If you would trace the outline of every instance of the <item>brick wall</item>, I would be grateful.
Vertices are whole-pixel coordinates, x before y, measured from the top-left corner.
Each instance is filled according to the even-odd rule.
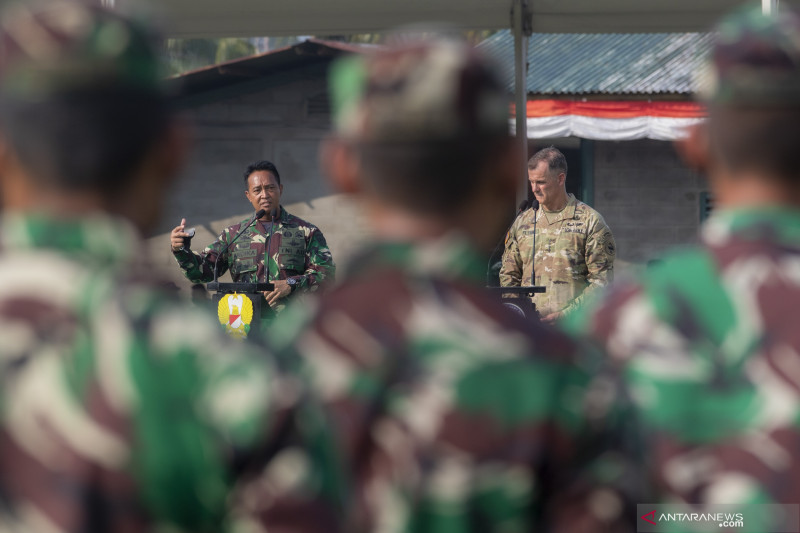
[[[645,140],[619,142],[595,141],[594,171],[595,193],[594,206],[604,217],[615,236],[621,270],[637,269],[670,248],[695,242],[699,224],[699,193],[707,188],[705,178],[685,168],[669,142]]]

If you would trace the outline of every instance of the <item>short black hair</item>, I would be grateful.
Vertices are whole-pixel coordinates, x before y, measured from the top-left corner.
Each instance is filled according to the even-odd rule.
[[[529,160],[527,166],[528,170],[533,170],[538,166],[539,162],[544,161],[547,163],[549,171],[558,174],[563,173],[567,176],[567,163],[564,154],[552,145],[536,152]]]
[[[800,186],[800,106],[776,106],[772,108],[739,106],[712,106],[709,111],[708,128],[711,147],[714,152],[729,169],[740,171],[755,171]]]
[[[381,197],[412,212],[450,214],[460,209],[484,180],[491,179],[491,168],[502,146],[508,142],[508,137],[482,137],[477,139],[402,143],[361,143],[357,147],[362,170],[374,192]]]
[[[95,191],[106,194],[123,189],[130,181],[147,155],[162,140],[172,118],[172,108],[166,96],[154,91],[114,85],[60,91],[39,100],[0,93],[0,126],[6,139],[34,181],[60,190]]]
[[[251,174],[257,171],[267,171],[272,173],[275,177],[279,186],[281,182],[280,176],[276,167],[272,162],[266,160],[262,160],[253,163],[248,166],[245,171],[243,175],[245,185],[248,186],[248,179]]]

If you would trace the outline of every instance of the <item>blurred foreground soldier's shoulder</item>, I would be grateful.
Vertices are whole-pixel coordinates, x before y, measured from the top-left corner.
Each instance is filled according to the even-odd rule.
[[[482,287],[487,254],[503,226],[505,211],[513,206],[517,183],[515,145],[508,136],[508,107],[504,88],[490,65],[475,50],[460,42],[438,39],[389,47],[369,56],[346,59],[332,67],[332,83],[337,129],[322,149],[323,163],[335,188],[356,194],[364,203],[377,239],[354,257],[339,286],[304,307],[288,308],[272,334],[277,347],[306,361],[331,422],[343,474],[347,531],[533,531],[547,524],[563,531],[602,531],[634,516],[623,511],[625,499],[613,490],[602,490],[587,465],[610,461],[605,418],[613,407],[603,399],[591,417],[583,401],[592,389],[596,369],[571,340],[509,312]],[[614,467],[605,481],[612,486],[619,470]]]
[[[649,443],[650,460],[663,500],[710,504],[797,503],[800,488],[798,449],[800,445],[798,368],[800,364],[800,338],[796,321],[800,308],[800,54],[800,19],[783,6],[775,19],[751,9],[735,13],[720,23],[703,93],[710,110],[708,122],[692,130],[688,140],[679,147],[688,164],[707,172],[717,208],[702,230],[701,246],[670,255],[653,267],[638,283],[617,287],[601,305],[570,318],[569,327],[600,342],[614,362],[625,368]],[[760,531],[779,531],[783,525],[746,515],[748,526]]]
[[[4,201],[0,232],[0,527],[4,531],[220,531],[223,523],[228,485],[248,452],[258,452],[258,443],[274,450],[271,433],[297,396],[262,352],[226,340],[215,320],[198,310],[179,306],[157,291],[146,266],[140,235],[158,218],[166,190],[181,164],[182,142],[161,84],[157,41],[137,20],[84,2],[60,1],[8,6],[0,18],[0,194]]]

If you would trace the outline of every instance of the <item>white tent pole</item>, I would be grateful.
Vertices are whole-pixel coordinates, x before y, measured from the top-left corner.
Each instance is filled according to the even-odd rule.
[[[521,178],[518,193],[518,202],[527,198],[527,116],[526,110],[527,90],[526,84],[527,76],[527,53],[528,37],[531,33],[531,21],[527,7],[526,0],[513,0],[511,12],[515,54],[515,83],[516,137],[521,146],[520,165]]]
[[[762,0],[762,13],[765,15],[772,15],[777,14],[778,6],[778,0]]]

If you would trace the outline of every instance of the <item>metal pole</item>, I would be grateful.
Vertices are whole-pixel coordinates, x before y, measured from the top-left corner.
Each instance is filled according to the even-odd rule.
[[[580,150],[582,173],[581,179],[582,183],[582,196],[581,200],[591,206],[595,206],[594,193],[595,195],[594,178],[594,140],[580,139]]]
[[[515,61],[515,80],[516,138],[521,147],[519,164],[521,176],[520,185],[517,195],[517,202],[527,198],[527,115],[526,111],[527,89],[526,85],[527,75],[527,55],[528,35],[530,35],[530,21],[526,22],[527,12],[525,0],[513,0],[512,9],[512,25],[514,37]]]

